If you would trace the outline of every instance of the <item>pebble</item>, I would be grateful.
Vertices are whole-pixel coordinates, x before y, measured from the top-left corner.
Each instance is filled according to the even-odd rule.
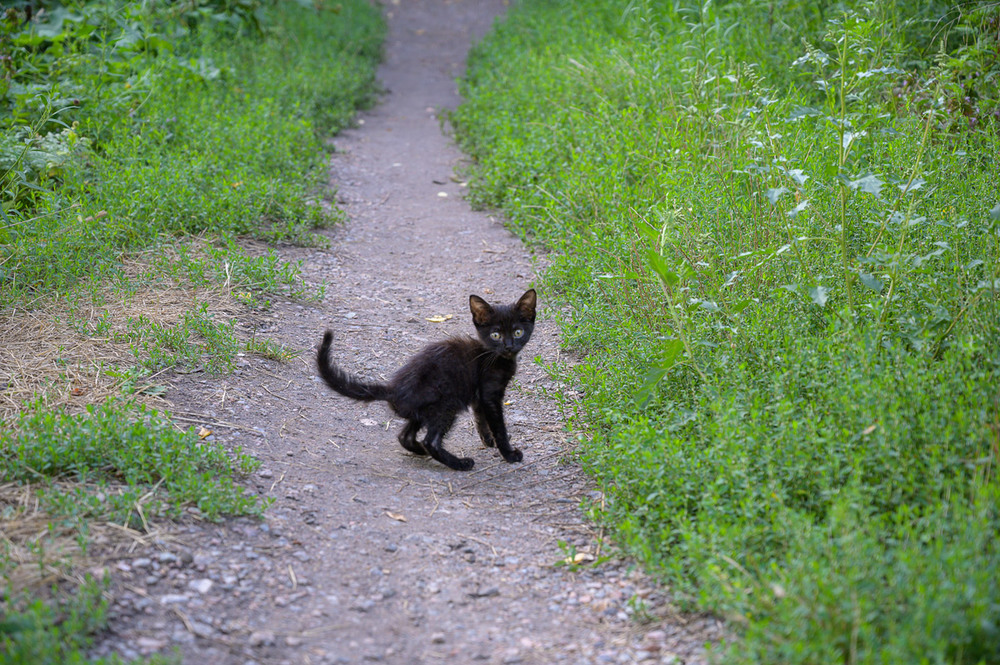
[[[160,603],[164,605],[186,603],[189,599],[188,595],[182,594],[168,594],[160,597]]]
[[[276,637],[274,632],[270,630],[258,630],[251,633],[248,640],[250,646],[254,647],[269,646],[275,645],[276,641]]]
[[[135,639],[135,645],[141,653],[148,655],[164,648],[167,644],[167,640],[142,636]]]
[[[354,604],[349,607],[350,610],[365,613],[369,611],[374,608],[375,604],[374,600],[368,599],[363,600]]]
[[[207,639],[213,635],[214,629],[209,625],[196,621],[192,621],[190,625],[191,632],[198,637],[205,638]]]
[[[474,598],[486,598],[490,597],[499,596],[500,592],[498,587],[489,587],[489,588],[477,590],[476,592],[469,593],[470,596]]]

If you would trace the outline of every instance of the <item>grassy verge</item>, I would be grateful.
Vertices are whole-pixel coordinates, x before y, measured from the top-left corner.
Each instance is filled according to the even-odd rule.
[[[103,583],[79,572],[101,568],[91,537],[113,540],[123,527],[147,531],[155,522],[183,516],[215,520],[227,515],[260,515],[267,504],[243,491],[239,479],[257,464],[240,450],[225,450],[191,430],[181,432],[155,407],[158,373],[175,368],[228,372],[239,353],[286,359],[290,351],[241,333],[236,319],[269,307],[271,298],[320,298],[323,286],[305,284],[296,265],[281,261],[266,243],[323,244],[317,230],[337,222],[340,213],[325,200],[325,138],[348,124],[356,109],[371,101],[384,26],[377,8],[362,0],[328,3],[243,0],[239,2],[135,3],[44,0],[6,7],[0,20],[0,218],[0,503],[4,524],[0,553],[0,573],[5,581],[0,620],[0,661],[12,663],[83,662],[93,634],[104,623]]]
[[[476,160],[472,193],[479,204],[501,208],[524,238],[554,251],[546,283],[571,306],[562,322],[566,342],[586,353],[586,362],[572,370],[586,395],[575,416],[589,434],[581,455],[607,494],[604,518],[615,527],[619,542],[665,576],[682,601],[726,616],[739,638],[717,651],[728,663],[1000,662],[1000,587],[989,579],[1000,563],[1000,480],[1000,352],[1000,104],[995,87],[998,10],[994,5],[871,3],[618,3],[589,1],[523,3],[474,50],[463,90],[467,100],[452,118],[463,146]]]

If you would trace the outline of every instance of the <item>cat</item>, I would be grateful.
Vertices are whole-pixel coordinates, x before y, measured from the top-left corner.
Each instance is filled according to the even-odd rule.
[[[403,448],[418,455],[427,455],[455,470],[471,470],[475,460],[455,456],[444,448],[443,439],[452,426],[458,413],[471,406],[477,430],[485,447],[496,447],[508,463],[522,462],[522,452],[510,444],[502,410],[505,389],[516,371],[516,357],[533,333],[536,307],[536,292],[531,288],[512,305],[491,305],[477,295],[471,295],[469,302],[477,337],[452,338],[428,345],[409,360],[387,383],[365,381],[343,371],[329,360],[332,331],[326,331],[317,355],[317,364],[320,375],[333,390],[347,397],[361,401],[386,401],[395,413],[407,421],[397,437]],[[422,442],[416,437],[422,428],[427,430]]]

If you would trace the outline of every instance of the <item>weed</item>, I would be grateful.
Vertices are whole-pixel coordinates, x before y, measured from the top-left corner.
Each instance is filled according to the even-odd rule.
[[[467,101],[451,116],[460,143],[476,159],[471,182],[473,201],[501,208],[525,239],[553,250],[545,280],[569,304],[561,321],[566,343],[587,356],[573,371],[584,400],[570,404],[589,434],[581,439],[582,459],[608,497],[602,513],[625,548],[664,574],[684,602],[723,614],[742,635],[725,656],[732,662],[907,662],[920,659],[992,663],[991,639],[998,617],[993,589],[977,572],[995,567],[997,534],[996,447],[1000,249],[996,207],[998,128],[988,117],[997,97],[974,77],[976,123],[955,117],[955,89],[942,83],[965,64],[985,75],[994,68],[982,47],[992,41],[995,9],[956,10],[947,3],[724,3],[586,2],[521,4],[473,50],[462,89]],[[929,35],[932,26],[962,26],[956,33]],[[963,528],[947,528],[947,515],[962,516]],[[921,628],[940,619],[949,634]]]
[[[80,484],[69,496],[55,485],[41,488],[40,498],[56,514],[68,514],[77,518],[98,517],[144,528],[143,520],[160,515],[178,516],[183,506],[194,506],[207,519],[216,519],[225,514],[260,514],[264,505],[256,498],[247,496],[235,482],[236,476],[227,453],[201,440],[193,430],[178,432],[166,416],[134,402],[111,400],[78,416],[47,410],[24,414],[13,430],[0,430],[3,446],[0,463],[3,479],[39,482],[49,479],[73,480]],[[233,454],[241,473],[249,473],[260,464],[237,449]]]
[[[326,240],[314,232],[342,220],[342,214],[314,199],[325,180],[325,136],[349,124],[355,109],[371,102],[384,23],[376,6],[362,0],[346,0],[335,5],[204,0],[182,4],[54,1],[32,12],[32,3],[15,3],[0,16],[0,285],[3,424],[0,428],[0,478],[29,485],[37,504],[61,524],[73,524],[83,547],[93,520],[148,528],[149,521],[191,513],[214,520],[230,514],[259,515],[267,505],[237,483],[259,463],[239,450],[226,452],[191,431],[177,432],[168,417],[121,397],[163,393],[150,375],[171,366],[228,371],[237,354],[248,352],[284,360],[289,352],[267,341],[238,339],[233,318],[219,306],[220,291],[251,308],[268,308],[271,298],[321,299],[323,289],[305,285],[297,265],[251,250],[252,239],[318,245]],[[94,631],[103,625],[104,605],[98,585],[89,582],[77,588],[55,588],[43,599],[6,594],[0,626],[0,661],[15,663],[83,662]],[[0,551],[0,573],[9,581],[18,564]],[[105,354],[85,353],[103,343]]]

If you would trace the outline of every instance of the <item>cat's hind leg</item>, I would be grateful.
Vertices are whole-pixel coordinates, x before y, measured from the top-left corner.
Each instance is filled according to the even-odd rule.
[[[445,449],[443,445],[444,437],[450,429],[455,419],[455,414],[442,414],[429,421],[427,425],[427,432],[424,442],[424,446],[432,458],[453,469],[463,471],[472,469],[475,461],[471,458],[461,458],[454,455]]]
[[[398,440],[403,447],[408,451],[418,455],[424,456],[429,455],[423,444],[416,438],[421,426],[420,420],[408,420],[406,424],[400,432],[398,436]]]

